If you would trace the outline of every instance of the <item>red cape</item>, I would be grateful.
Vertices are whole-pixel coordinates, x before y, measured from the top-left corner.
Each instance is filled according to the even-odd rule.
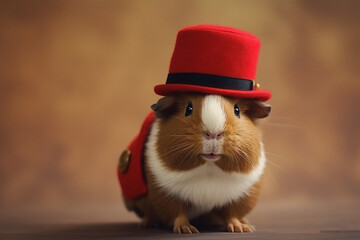
[[[144,166],[143,161],[144,147],[152,125],[155,119],[155,115],[153,111],[151,111],[146,118],[143,123],[141,129],[139,133],[132,141],[129,145],[127,149],[131,151],[128,168],[125,172],[121,172],[118,167],[117,173],[121,188],[123,193],[128,200],[133,200],[147,194],[148,189],[147,188],[146,180],[144,174]]]

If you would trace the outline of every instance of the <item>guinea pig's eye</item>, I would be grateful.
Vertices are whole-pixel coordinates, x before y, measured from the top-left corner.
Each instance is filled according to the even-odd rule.
[[[189,102],[186,108],[185,113],[185,117],[186,117],[191,115],[193,111],[193,107],[191,102]]]
[[[240,118],[240,110],[237,104],[235,104],[234,109],[234,113],[236,117]]]

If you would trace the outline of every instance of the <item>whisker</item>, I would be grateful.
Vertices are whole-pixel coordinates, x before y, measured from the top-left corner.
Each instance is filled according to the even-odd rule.
[[[202,149],[202,146],[200,145],[198,145],[194,147],[194,145],[191,145],[191,147],[186,156],[184,156],[183,160],[181,162],[182,164],[187,161],[191,160],[191,158],[195,156],[196,157],[198,153],[200,153]]]
[[[167,136],[173,136],[178,137],[179,136],[184,137],[191,136],[194,134],[171,134]]]
[[[265,151],[266,155],[270,155],[278,158],[284,160],[285,158],[277,154],[267,151]]]
[[[268,162],[274,166],[279,169],[282,169],[282,167],[274,162],[272,159],[267,158]]]
[[[250,158],[248,154],[238,146],[236,145],[232,146],[237,150],[238,150],[237,152],[243,159],[244,160],[249,164],[250,164],[251,167],[254,167],[254,163],[252,159],[253,158]]]
[[[231,150],[231,152],[234,158],[235,163],[236,162],[238,169],[238,171],[242,171],[241,170],[237,157],[236,159],[236,156],[233,150]]]
[[[186,151],[187,153],[185,157],[181,157],[180,159],[182,159],[178,162],[178,166],[180,170],[181,169],[186,161],[187,161],[187,157],[190,153],[192,151]],[[182,151],[183,154],[185,151]],[[188,149],[190,149],[189,147]]]
[[[160,156],[163,157],[164,157],[172,153],[180,150],[181,149],[188,149],[186,148],[187,146],[189,147],[191,146],[188,146],[188,143],[183,143],[178,145],[174,148],[172,148]],[[184,152],[182,151],[184,150],[180,151],[180,152]]]
[[[172,149],[167,152],[167,154],[174,153],[174,152],[176,153],[175,156],[178,155],[191,147],[192,146],[190,146],[186,144],[181,144],[183,145],[177,146],[177,147]]]
[[[282,160],[286,159],[281,156],[274,153],[273,153],[266,151],[265,150],[266,155],[274,156],[275,157],[281,160]],[[279,165],[275,163],[274,159],[270,158],[267,158],[267,159],[269,162],[270,163],[274,166],[278,168],[278,169],[282,169],[283,168]]]
[[[185,157],[184,156],[184,161],[188,160],[189,159],[190,159],[192,151],[188,151]],[[191,148],[190,147],[190,149],[191,149]]]

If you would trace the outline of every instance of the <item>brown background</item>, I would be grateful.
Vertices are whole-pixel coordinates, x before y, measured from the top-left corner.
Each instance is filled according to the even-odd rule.
[[[124,211],[115,172],[118,156],[137,131],[151,104],[158,99],[152,87],[165,81],[177,31],[184,26],[205,23],[233,26],[253,33],[263,41],[259,60],[257,78],[262,87],[273,91],[273,97],[269,102],[273,107],[272,117],[262,122],[264,141],[269,160],[260,204],[293,202],[321,204],[331,199],[345,202],[360,201],[360,78],[360,1],[250,1],[164,1],[0,1],[0,202],[2,209],[48,209],[60,212],[64,209],[87,207],[99,212],[109,208]]]

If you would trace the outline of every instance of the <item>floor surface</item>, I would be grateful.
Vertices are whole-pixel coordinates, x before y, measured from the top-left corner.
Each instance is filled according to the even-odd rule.
[[[0,228],[0,239],[4,240],[23,239],[55,239],[127,239],[245,239],[360,239],[360,204],[343,202],[314,204],[283,203],[259,204],[258,208],[249,216],[250,222],[256,226],[257,230],[253,233],[225,233],[222,228],[218,229],[199,229],[201,234],[185,235],[172,234],[171,229],[144,229],[138,227],[138,219],[132,214],[125,211],[122,206],[115,207],[107,206],[87,207],[72,209],[35,209],[25,211],[2,209]]]

